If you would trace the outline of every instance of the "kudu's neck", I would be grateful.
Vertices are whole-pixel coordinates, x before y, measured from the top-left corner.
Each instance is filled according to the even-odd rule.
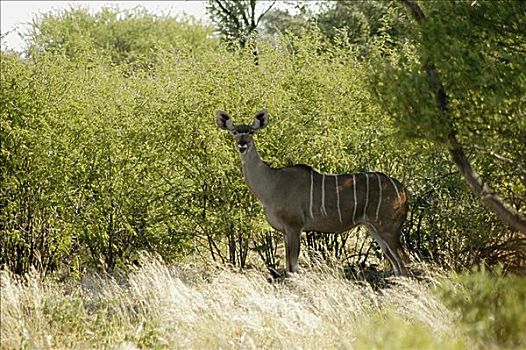
[[[273,169],[262,161],[254,143],[252,141],[252,144],[245,154],[241,154],[242,167],[244,176],[248,186],[253,193],[265,204],[271,200],[272,177]]]

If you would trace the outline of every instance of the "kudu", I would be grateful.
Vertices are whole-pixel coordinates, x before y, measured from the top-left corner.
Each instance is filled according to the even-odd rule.
[[[241,158],[242,168],[247,185],[262,203],[268,221],[271,226],[285,235],[287,273],[297,272],[301,232],[307,231],[328,232],[334,233],[346,231],[358,225],[364,225],[378,243],[391,264],[396,275],[405,275],[407,271],[399,254],[400,244],[400,230],[408,210],[408,197],[406,189],[400,182],[382,173],[372,172],[330,175],[317,173],[312,167],[303,164],[280,168],[273,168],[262,161],[255,146],[252,134],[268,125],[269,117],[267,110],[263,109],[255,115],[252,125],[234,125],[231,117],[224,110],[217,113],[217,127],[228,131],[234,136],[237,149]]]

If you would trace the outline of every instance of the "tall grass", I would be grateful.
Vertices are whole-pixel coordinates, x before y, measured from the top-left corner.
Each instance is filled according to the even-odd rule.
[[[369,283],[348,280],[340,270],[321,266],[308,266],[298,275],[279,282],[269,283],[267,274],[254,270],[243,272],[192,264],[170,266],[156,258],[146,258],[139,267],[128,273],[115,276],[88,274],[79,278],[62,281],[49,278],[42,280],[36,273],[20,278],[6,272],[1,272],[1,349],[33,348],[74,349],[101,348],[134,349],[139,348],[173,348],[196,349],[212,348],[235,349],[269,348],[276,349],[330,349],[334,348],[361,349],[387,348],[392,349],[458,349],[473,348],[474,341],[456,325],[457,314],[446,307],[432,290],[446,277],[427,271],[420,280],[390,277],[381,288],[373,288]]]

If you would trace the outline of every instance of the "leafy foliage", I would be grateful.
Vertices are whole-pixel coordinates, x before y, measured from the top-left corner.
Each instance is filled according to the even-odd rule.
[[[385,47],[390,54],[378,66],[378,75],[373,88],[386,110],[392,115],[404,137],[421,138],[447,146],[449,134],[454,133],[469,152],[474,165],[480,173],[505,200],[520,212],[526,211],[526,172],[526,151],[524,138],[526,134],[525,113],[526,78],[526,53],[522,39],[526,35],[525,8],[524,2],[515,1],[494,3],[489,1],[458,1],[425,3],[426,20],[414,26],[409,43],[396,52]],[[449,118],[445,118],[444,113],[437,105],[434,94],[423,67],[428,62],[434,62],[447,96]]]
[[[524,297],[526,293],[526,281],[524,277],[510,275],[506,276],[499,272],[490,272],[482,268],[468,273],[454,276],[451,281],[443,284],[439,290],[442,298],[448,307],[458,311],[463,325],[471,335],[481,343],[488,345],[488,343],[499,344],[508,348],[523,348],[526,343],[526,337],[523,331],[526,326],[526,301]]]
[[[134,67],[144,65],[149,66],[156,63],[156,52],[160,50],[174,52],[181,50],[188,50],[195,51],[216,49],[217,41],[211,39],[212,29],[190,18],[180,20],[176,18],[164,16],[156,16],[139,7],[132,10],[121,10],[109,8],[103,8],[99,13],[91,14],[85,9],[72,7],[68,10],[41,14],[34,20],[28,36],[29,44],[28,53],[33,56],[43,52],[61,52],[72,59],[86,52],[100,51],[115,64],[126,63]]]
[[[393,120],[371,91],[371,77],[378,73],[378,62],[416,57],[412,45],[397,54],[385,34],[368,44],[368,56],[343,34],[332,41],[320,30],[312,27],[297,34],[283,35],[271,42],[254,38],[258,48],[258,66],[250,48],[231,50],[210,35],[213,29],[191,20],[156,17],[141,10],[126,12],[108,9],[93,15],[80,8],[42,16],[34,22],[26,57],[2,51],[0,103],[2,173],[0,195],[0,264],[22,275],[33,267],[46,271],[67,267],[77,271],[90,267],[112,269],[135,261],[141,250],[159,254],[168,261],[191,255],[243,267],[255,263],[248,250],[255,249],[268,264],[279,264],[279,253],[256,199],[248,192],[241,175],[239,160],[228,136],[215,129],[215,114],[218,109],[227,110],[237,122],[248,122],[256,110],[269,108],[271,123],[256,139],[262,158],[275,167],[299,163],[310,164],[322,172],[383,171],[403,181],[411,191],[411,215],[404,231],[404,245],[414,257],[460,269],[484,259],[495,262],[501,260],[501,248],[511,234],[474,201],[452,167],[445,153],[428,140],[400,139],[399,130],[407,134],[411,124],[396,114]],[[486,171],[496,172],[494,163],[479,161]],[[278,257],[263,253],[267,243]]]
[[[313,27],[318,29],[326,39],[336,45],[346,44],[365,55],[376,46],[379,39],[385,39],[394,45],[405,40],[407,36],[408,22],[404,13],[400,11],[396,3],[384,1],[323,1],[316,4],[305,2],[295,2],[293,8],[274,8],[262,20],[263,32],[268,35],[274,35],[282,33],[292,33],[296,35],[302,35],[306,28]]]

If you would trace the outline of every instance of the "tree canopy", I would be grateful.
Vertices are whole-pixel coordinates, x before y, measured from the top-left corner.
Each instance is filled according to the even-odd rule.
[[[526,47],[523,39],[526,34],[526,5],[522,2],[459,1],[452,3],[430,3],[421,8],[417,3],[406,1],[414,22],[408,47],[399,54],[378,77],[378,96],[398,124],[403,136],[425,138],[449,149],[452,159],[476,195],[507,224],[526,234],[526,218],[523,213],[526,208],[526,117],[526,75]]]
[[[188,18],[157,17],[143,10],[121,11],[109,8],[94,14],[77,8],[41,15],[33,22],[26,53],[1,52],[1,108],[0,265],[22,274],[35,267],[46,271],[67,267],[75,271],[88,267],[112,269],[134,262],[141,251],[153,252],[170,261],[190,256],[246,267],[262,258],[267,265],[280,261],[278,242],[263,217],[260,206],[244,185],[237,156],[229,138],[216,129],[214,115],[222,108],[242,123],[263,107],[270,111],[270,126],[255,138],[263,159],[276,167],[305,162],[326,173],[381,171],[400,179],[411,191],[410,215],[403,231],[403,246],[415,258],[462,270],[480,262],[518,266],[526,260],[524,232],[489,212],[482,204],[490,197],[521,217],[526,212],[526,62],[524,2],[459,1],[419,3],[341,2],[325,4],[316,13],[304,7],[292,12],[266,7],[252,0],[234,15],[261,29],[251,31],[251,45],[223,43],[216,34],[230,20],[215,17],[216,28]],[[357,266],[380,251],[357,230],[353,235],[308,237],[309,254],[334,255]],[[483,191],[471,191],[465,181],[482,181]],[[234,40],[247,40],[247,32],[240,26]]]

